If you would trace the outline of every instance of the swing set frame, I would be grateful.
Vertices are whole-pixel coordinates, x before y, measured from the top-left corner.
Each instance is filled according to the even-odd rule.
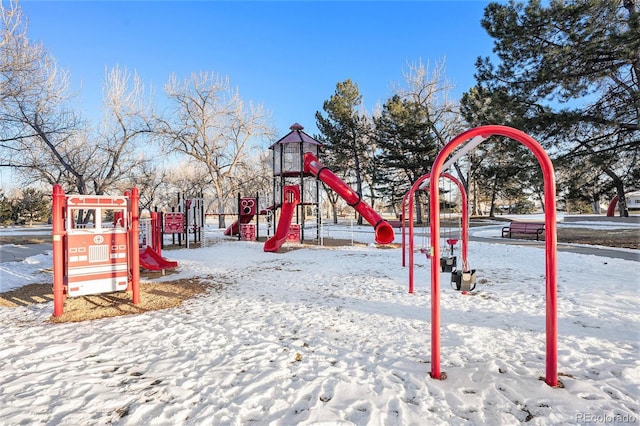
[[[433,181],[428,181],[431,177],[431,173],[426,173],[413,183],[409,191],[404,195],[402,203],[402,267],[406,266],[406,247],[408,245],[409,259],[409,293],[414,294],[414,259],[413,255],[414,249],[414,193],[418,190],[423,188],[428,182],[432,185],[434,185]],[[468,206],[467,195],[463,185],[457,178],[446,172],[440,174],[440,177],[445,178],[456,184],[461,194],[462,211],[461,226],[462,247],[461,253],[463,269],[467,269],[468,239]],[[406,206],[408,209],[408,244],[407,243],[407,232],[404,218]],[[434,219],[433,210],[434,209],[430,208],[431,223]],[[435,255],[432,251],[428,257],[437,256],[439,262],[439,254]],[[430,244],[433,248],[433,237]],[[434,218],[440,218],[438,213]],[[430,200],[430,205],[434,201]],[[437,188],[437,180],[435,184]]]
[[[440,225],[438,220],[440,211],[438,180],[443,170],[447,170],[457,159],[493,135],[508,137],[521,143],[531,150],[541,166],[544,181],[545,223],[546,321],[546,363],[545,382],[552,387],[559,386],[557,370],[557,242],[556,219],[556,190],[553,164],[543,148],[538,142],[524,132],[510,127],[498,125],[487,125],[474,128],[458,135],[443,147],[435,159],[431,170],[430,181],[430,230],[433,253],[431,262],[431,378],[442,380],[447,376],[440,371],[440,277],[439,264],[440,252],[438,243],[440,238]],[[464,146],[453,155],[454,150],[464,144]],[[444,161],[452,154],[450,160]]]

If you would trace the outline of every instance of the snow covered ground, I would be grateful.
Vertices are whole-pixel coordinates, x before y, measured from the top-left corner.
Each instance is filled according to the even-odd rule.
[[[441,369],[448,375],[445,381],[430,379],[430,266],[423,254],[416,253],[416,293],[408,294],[408,270],[401,266],[401,249],[377,249],[374,245],[332,248],[309,246],[278,254],[262,252],[263,244],[225,239],[220,229],[207,229],[208,248],[165,251],[164,255],[179,262],[179,272],[161,280],[201,276],[223,286],[172,309],[78,323],[53,324],[48,321],[53,311],[53,303],[0,309],[0,424],[59,425],[281,425],[308,424],[402,425],[623,424],[640,422],[640,262],[563,252],[558,253],[558,369],[564,388],[551,388],[538,378],[545,375],[545,257],[543,248],[472,242],[469,246],[469,262],[477,271],[479,286],[473,295],[463,295],[448,287],[449,273],[442,273]],[[1,292],[30,283],[51,282],[51,254],[47,252],[19,262],[0,263]],[[373,243],[371,227],[340,227],[324,229],[331,236]],[[499,237],[499,227],[471,228],[476,235]],[[639,226],[603,223],[596,226]]]

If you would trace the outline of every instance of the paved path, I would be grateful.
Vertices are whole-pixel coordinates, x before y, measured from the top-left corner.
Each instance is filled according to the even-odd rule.
[[[581,244],[574,244],[558,242],[557,247],[558,252],[568,252],[621,259],[633,261],[640,261],[640,250],[636,250],[617,248],[611,248],[600,246],[593,246]],[[470,229],[470,241],[515,245],[534,247],[545,249],[544,241],[538,241],[532,240],[504,238],[500,237],[502,225],[482,227],[483,230],[492,230],[494,227],[496,231],[496,236],[491,237],[473,236],[473,228]]]
[[[24,244],[16,245],[10,244],[4,245],[0,245],[0,263],[4,262],[21,261],[28,257],[40,254],[53,248],[51,243],[43,243],[41,244]]]
[[[621,259],[640,262],[640,250],[635,251],[611,248],[606,248],[598,246],[592,246],[562,243],[558,243],[558,251],[569,252]],[[4,245],[0,245],[0,263],[4,262],[21,261],[30,256],[36,255],[52,249],[51,243],[46,243],[42,244]],[[474,241],[498,244],[504,244],[526,246],[544,248],[544,242],[517,239],[481,237],[470,235],[470,241]]]
[[[569,252],[628,260],[633,261],[640,261],[640,250],[631,251],[623,249],[607,248],[599,246],[590,246],[577,244],[559,243],[557,245],[558,252]],[[470,236],[468,240],[498,244],[504,244],[536,247],[544,249],[544,241],[538,241],[503,238],[495,238]]]

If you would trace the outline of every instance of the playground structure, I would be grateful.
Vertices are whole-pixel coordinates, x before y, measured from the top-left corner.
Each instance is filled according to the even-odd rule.
[[[300,203],[300,188],[295,185],[288,185],[283,188],[283,201],[278,225],[273,236],[265,242],[264,249],[265,252],[275,252],[282,246],[287,239],[292,239],[289,236],[291,233],[290,225],[296,208]]]
[[[257,208],[258,198],[241,197],[238,194],[238,219],[236,220],[225,230],[224,235],[230,236],[231,235],[238,235],[240,238],[243,234],[241,231],[244,225],[249,224],[253,219],[257,212]]]
[[[177,205],[172,207],[170,212],[151,212],[152,222],[154,215],[158,215],[153,229],[157,238],[152,247],[158,254],[164,247],[165,243],[163,235],[167,234],[171,235],[173,245],[177,245],[182,246],[183,239],[186,247],[189,248],[189,236],[193,233],[193,243],[203,243],[205,218],[204,207],[204,199],[201,194],[195,198],[184,198],[183,194],[178,193]]]
[[[475,271],[469,270],[468,265],[468,203],[465,189],[461,182],[449,173],[441,173],[440,177],[448,179],[456,184],[461,194],[461,199],[462,205],[461,212],[461,232],[462,246],[461,253],[462,267],[461,271],[446,267],[449,266],[456,266],[455,257],[451,261],[451,257],[440,257],[440,269],[447,272],[452,272],[452,282],[457,284],[456,290],[469,291],[475,287]],[[426,173],[414,182],[409,190],[404,196],[402,202],[401,221],[402,225],[402,266],[406,265],[406,248],[408,244],[409,259],[409,293],[414,294],[414,206],[415,192],[425,187],[430,181],[431,173]],[[406,243],[407,237],[406,225],[404,220],[407,208],[408,210],[408,243]],[[451,248],[451,256],[453,256],[453,247],[458,241],[449,239],[447,242]],[[432,246],[427,248],[427,259],[433,256]]]
[[[303,126],[295,122],[290,128],[291,132],[269,147],[273,150],[274,195],[273,206],[281,206],[280,215],[274,235],[265,243],[264,252],[275,252],[287,241],[296,240],[305,241],[305,206],[313,206],[316,211],[316,218],[318,222],[316,239],[319,239],[320,222],[319,205],[319,180],[338,194],[366,220],[374,227],[376,241],[381,244],[391,243],[394,238],[394,231],[390,224],[384,220],[354,191],[331,171],[319,162],[318,157],[321,144],[303,131]]]
[[[271,203],[273,210],[273,223],[277,224],[274,235],[285,230],[278,230],[278,227],[285,227],[291,231],[287,241],[295,241],[304,242],[307,237],[305,227],[307,208],[311,207],[315,212],[317,225],[315,238],[308,238],[318,240],[320,227],[319,200],[319,184],[313,175],[304,171],[303,156],[305,152],[311,152],[318,155],[322,144],[303,131],[304,127],[297,123],[289,127],[291,131],[269,147],[272,152],[273,188],[273,199]],[[284,188],[293,185],[298,185],[300,190],[299,201],[296,205],[290,222],[282,221],[278,214],[282,215],[282,208],[286,198]],[[269,244],[268,247],[277,251],[280,247]]]
[[[138,212],[138,191],[135,187],[121,196],[66,195],[60,185],[56,184],[53,188],[52,222],[54,283],[53,287],[54,301],[54,316],[59,316],[63,314],[66,297],[122,291],[131,291],[133,304],[139,303],[139,288],[140,268],[155,271],[178,267],[178,263],[164,258],[161,253],[162,230],[160,213],[153,212],[149,220],[140,219]]]
[[[193,243],[202,243],[204,234],[205,215],[204,200],[201,193],[198,197],[189,199],[184,198],[182,194],[178,193],[177,200],[177,206],[171,207],[171,212],[165,212],[160,214],[160,226],[163,234],[172,234],[172,244],[176,245],[176,236],[177,238],[177,245],[181,246],[184,238],[186,248],[190,247],[189,235],[193,233]],[[159,248],[164,248],[164,239],[160,237],[160,244]]]
[[[121,197],[74,196],[66,198],[60,186],[56,185],[53,192],[54,301],[54,316],[62,314],[64,296],[115,291],[125,288],[133,292],[133,303],[139,303],[138,224],[138,194],[135,188]],[[506,126],[490,125],[475,128],[459,134],[443,147],[435,159],[430,173],[420,178],[407,195],[412,202],[413,192],[429,181],[430,227],[431,293],[431,378],[442,380],[447,377],[440,369],[440,204],[439,178],[448,177],[444,172],[459,158],[494,134],[516,140],[532,151],[541,166],[544,180],[545,222],[546,369],[545,384],[558,387],[557,360],[557,247],[555,185],[553,165],[543,148],[533,138],[518,130]],[[365,218],[374,228],[376,241],[382,244],[390,243],[394,238],[393,228],[362,200],[360,196],[321,163],[313,152],[303,151],[303,141],[299,150],[300,158],[290,157],[292,163],[302,164],[298,176],[311,176],[330,187]],[[279,190],[281,211],[277,229],[273,237],[265,243],[264,250],[270,252],[278,250],[287,238],[294,217],[302,203],[304,191],[299,185],[283,185]],[[466,192],[457,181],[463,200],[462,237],[463,241],[462,258],[463,271],[468,268],[467,249],[468,225]],[[91,227],[84,221],[75,221],[73,217],[82,217],[84,209],[93,211],[94,221]],[[409,226],[413,224],[412,205],[409,201]],[[404,245],[404,199],[402,220]]]
[[[546,264],[545,268],[546,318],[546,363],[545,382],[552,387],[558,386],[557,362],[557,242],[556,219],[556,193],[554,171],[551,161],[539,143],[523,132],[506,126],[488,125],[474,128],[458,135],[442,148],[435,159],[431,170],[429,202],[430,206],[430,227],[432,255],[431,262],[431,378],[443,380],[447,377],[440,371],[440,274],[439,266],[440,251],[439,247],[440,231],[439,215],[440,211],[438,181],[443,171],[447,170],[456,160],[493,135],[499,135],[513,139],[521,143],[531,150],[541,165],[544,181],[545,221],[545,248]],[[464,145],[457,152],[453,153],[460,145]]]
[[[259,217],[263,215],[267,215],[267,224],[269,225],[274,206],[269,206],[268,208],[259,210],[259,196],[251,197],[242,197],[238,193],[237,211],[238,209],[238,218],[224,231],[224,235],[230,236],[237,235],[239,240],[250,241],[256,241],[259,237]],[[255,217],[255,224],[253,222]]]
[[[312,152],[318,155],[322,144],[303,131],[304,127],[297,123],[290,126],[291,131],[271,145],[269,148],[272,152],[273,188],[273,199],[271,205],[279,207],[283,206],[285,199],[284,188],[293,185],[298,185],[300,189],[300,199],[294,210],[292,218],[282,217],[282,211],[278,214],[278,209],[274,208],[273,213],[273,223],[277,224],[273,234],[278,233],[278,227],[290,228],[292,234],[288,241],[298,240],[303,243],[307,238],[305,226],[307,211],[307,207],[312,207],[317,214],[319,210],[320,187],[317,180],[309,173],[304,171],[304,160],[303,156],[305,152]],[[315,239],[319,239],[320,215],[316,214],[317,225]]]
[[[163,236],[162,223],[162,213],[158,212],[151,212],[151,219],[140,219],[139,234],[138,238],[140,250],[140,266],[145,269],[153,271],[163,271],[169,269],[176,268],[179,263],[167,259],[162,256],[162,245]]]
[[[53,249],[53,276],[54,317],[61,316],[64,312],[64,302],[67,297],[122,291],[132,291],[132,303],[138,304],[140,299],[139,282],[140,266],[138,239],[139,225],[138,206],[139,196],[136,188],[126,192],[123,196],[102,196],[66,195],[60,185],[56,184],[53,188],[52,229]]]

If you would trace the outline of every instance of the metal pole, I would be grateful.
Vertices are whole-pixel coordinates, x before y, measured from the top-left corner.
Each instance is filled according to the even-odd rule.
[[[260,210],[259,198],[259,194],[260,193],[256,192],[255,204],[256,212],[256,236],[255,234],[256,241],[259,241],[259,219],[261,211]]]
[[[242,240],[241,239],[241,213],[242,215],[241,208],[241,196],[240,192],[238,192],[237,197],[237,210],[238,214],[237,217],[237,223],[238,241]],[[233,225],[232,227],[232,233],[233,231]]]
[[[129,243],[131,247],[131,261],[132,293],[133,304],[138,304],[140,301],[140,264],[138,238],[139,230],[139,193],[137,188],[132,188],[130,198],[130,205],[131,225]]]
[[[58,183],[53,186],[52,201],[52,228],[53,262],[53,279],[54,317],[62,316],[64,309],[64,279],[66,266],[64,262],[64,241],[66,233],[64,227],[64,222],[65,196],[64,191]]]

